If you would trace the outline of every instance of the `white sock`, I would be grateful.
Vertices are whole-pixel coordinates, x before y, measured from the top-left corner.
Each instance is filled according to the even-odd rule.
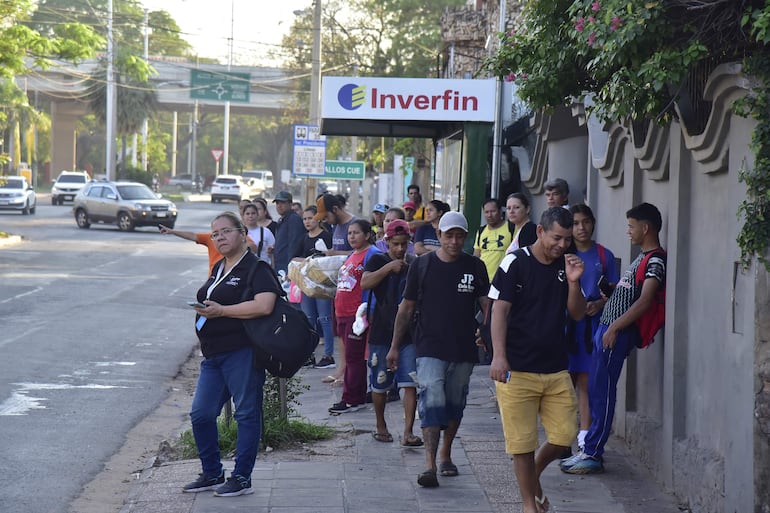
[[[588,432],[588,430],[580,430],[577,437],[578,445],[581,450],[584,448],[585,442],[585,438]]]

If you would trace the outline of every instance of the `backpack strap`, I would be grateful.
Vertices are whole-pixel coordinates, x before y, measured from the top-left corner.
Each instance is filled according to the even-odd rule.
[[[480,226],[477,232],[476,239],[476,246],[480,246],[481,242],[480,243],[480,238],[482,233],[486,227],[488,225],[484,225]]]
[[[600,262],[602,268],[602,272],[605,276],[607,272],[607,261],[606,250],[604,246],[596,242],[597,251]]]
[[[264,227],[260,226],[260,241],[257,247],[257,257],[261,259],[261,254],[264,243]]]
[[[658,255],[665,256],[666,252],[661,248],[656,248],[645,255],[639,265],[636,271],[635,278],[635,284],[641,292],[641,287],[645,279],[646,269],[650,259],[654,256]]]

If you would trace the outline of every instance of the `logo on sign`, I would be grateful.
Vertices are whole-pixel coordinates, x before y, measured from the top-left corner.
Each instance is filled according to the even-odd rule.
[[[366,88],[365,86],[361,86],[354,84],[346,84],[339,89],[338,94],[338,101],[340,105],[347,110],[355,110],[365,103]]]

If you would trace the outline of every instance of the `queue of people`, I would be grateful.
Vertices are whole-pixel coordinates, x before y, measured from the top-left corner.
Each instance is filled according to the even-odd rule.
[[[463,251],[469,233],[467,218],[436,199],[423,206],[418,187],[414,186],[402,208],[376,204],[370,222],[347,211],[345,197],[324,194],[298,216],[290,194],[281,191],[274,199],[280,220],[271,221],[265,200],[242,205],[240,218],[227,212],[213,219],[211,234],[161,230],[209,247],[210,276],[197,295],[204,307],[196,307],[196,331],[206,349],[193,408],[193,424],[203,469],[198,479],[184,488],[188,493],[213,488],[221,497],[250,493],[250,467],[257,452],[248,444],[238,445],[238,465],[226,482],[212,441],[211,420],[227,400],[244,401],[243,393],[261,388],[265,370],[246,371],[229,364],[244,347],[244,334],[237,333],[236,320],[259,315],[280,293],[263,275],[247,284],[249,295],[245,297],[227,276],[243,276],[262,257],[261,247],[276,271],[286,270],[289,261],[317,255],[345,255],[333,301],[302,295],[300,307],[323,335],[323,355],[308,365],[335,370],[322,381],[342,385],[342,398],[328,409],[333,416],[362,409],[370,394],[375,414],[372,435],[377,442],[392,443],[394,439],[384,415],[389,390],[400,390],[405,419],[400,444],[406,447],[425,446],[425,469],[416,478],[420,487],[439,487],[439,478],[458,475],[451,449],[463,417],[470,375],[481,354],[489,353],[490,376],[495,382],[507,452],[512,455],[525,513],[545,513],[550,505],[538,478],[549,463],[557,459],[563,472],[585,475],[603,471],[602,455],[614,414],[616,388],[624,360],[637,344],[634,323],[651,306],[657,292],[665,286],[665,259],[658,236],[663,221],[655,206],[644,203],[627,211],[630,241],[643,251],[620,277],[613,252],[592,239],[597,220],[589,206],[581,204],[565,208],[569,190],[565,180],[548,182],[549,206],[536,224],[531,219],[530,199],[523,193],[512,193],[503,204],[493,197],[484,202],[482,212],[485,223],[473,236],[473,256]],[[254,433],[252,414],[261,411],[261,401],[244,407],[245,432]],[[546,430],[546,442],[538,443],[537,418]],[[335,333],[342,341],[335,359]],[[414,432],[418,412],[421,437]],[[481,335],[486,330],[490,339],[488,348]],[[642,282],[635,278],[643,261]],[[579,452],[570,454],[575,441]],[[356,323],[363,315],[369,323]]]

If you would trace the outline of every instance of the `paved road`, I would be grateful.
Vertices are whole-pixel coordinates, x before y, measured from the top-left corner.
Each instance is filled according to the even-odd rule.
[[[208,271],[205,248],[172,236],[161,236],[153,227],[130,233],[119,232],[115,227],[96,225],[89,230],[77,229],[69,206],[51,206],[47,197],[40,198],[37,215],[23,216],[13,213],[0,213],[0,230],[24,236],[24,242],[0,248],[0,473],[7,481],[0,489],[0,510],[17,513],[64,512],[85,483],[89,482],[121,445],[127,431],[157,406],[167,392],[160,386],[173,377],[196,343],[191,321],[192,314],[185,301],[192,297]],[[205,230],[215,212],[236,207],[232,204],[180,204],[179,230]]]

